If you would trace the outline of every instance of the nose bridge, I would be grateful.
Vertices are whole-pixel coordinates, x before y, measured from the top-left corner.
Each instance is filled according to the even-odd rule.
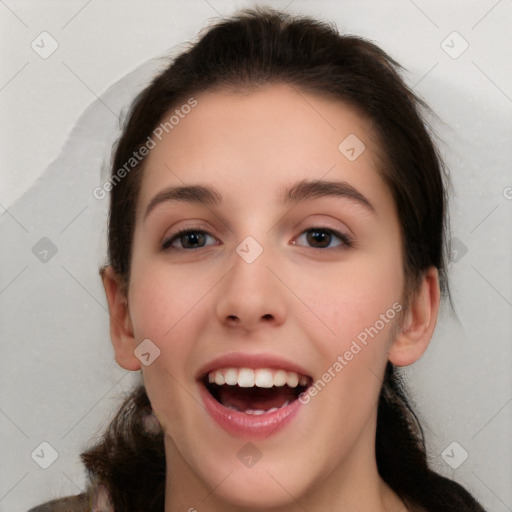
[[[259,243],[254,236],[247,236],[235,249],[232,259],[232,266],[226,277],[225,285],[222,290],[217,309],[220,322],[235,323],[250,328],[254,328],[261,323],[271,320],[275,323],[280,323],[284,322],[285,308],[283,293],[279,281],[272,272],[273,251]]]

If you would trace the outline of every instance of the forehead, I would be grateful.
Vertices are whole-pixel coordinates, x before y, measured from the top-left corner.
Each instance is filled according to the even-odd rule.
[[[235,92],[216,91],[203,93],[194,97],[197,103],[193,109],[184,109],[167,128],[147,157],[139,198],[139,213],[155,193],[167,185],[184,185],[207,183],[224,190],[228,199],[250,201],[264,194],[270,202],[276,200],[279,192],[288,184],[301,179],[316,179],[343,180],[376,193],[385,186],[377,170],[379,146],[371,122],[346,103],[323,96],[303,91],[288,84],[266,86],[258,90]],[[177,105],[163,120],[164,123],[181,106]],[[229,198],[230,190],[237,196]]]

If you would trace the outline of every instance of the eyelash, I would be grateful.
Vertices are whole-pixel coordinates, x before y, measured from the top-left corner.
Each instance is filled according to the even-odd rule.
[[[323,227],[312,227],[301,232],[301,237],[304,233],[313,232],[323,232],[336,237],[342,241],[338,246],[328,248],[318,247],[310,247],[314,249],[324,250],[334,250],[338,249],[349,248],[353,246],[353,239],[349,236],[332,229]],[[197,233],[207,234],[211,236],[207,231],[199,229],[190,228],[182,230],[172,235],[162,243],[162,250],[167,251],[174,250],[187,251],[200,249],[205,247],[185,248],[173,248],[172,243],[177,240],[186,235]],[[295,242],[293,245],[297,245]]]

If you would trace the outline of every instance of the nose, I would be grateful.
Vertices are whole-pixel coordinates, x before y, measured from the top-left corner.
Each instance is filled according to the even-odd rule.
[[[217,316],[220,322],[227,327],[243,329],[253,331],[265,326],[271,325],[276,326],[283,324],[286,316],[286,288],[277,276],[275,260],[273,266],[269,251],[263,250],[262,254],[253,261],[247,260],[235,252],[232,259],[233,265],[222,281],[222,285],[218,289],[219,298],[216,307]]]

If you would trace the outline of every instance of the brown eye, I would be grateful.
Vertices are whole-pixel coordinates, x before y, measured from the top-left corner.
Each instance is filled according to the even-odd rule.
[[[311,228],[303,232],[299,238],[300,239],[305,236],[307,243],[311,245],[311,247],[320,249],[327,248],[329,249],[339,247],[350,247],[352,243],[351,239],[346,235],[338,232],[329,228]],[[331,243],[336,241],[338,238],[338,242],[333,245]]]
[[[181,231],[173,235],[162,243],[162,249],[197,249],[205,246],[205,242],[208,236],[212,236],[205,231],[188,229]],[[179,243],[181,247],[175,245]]]

